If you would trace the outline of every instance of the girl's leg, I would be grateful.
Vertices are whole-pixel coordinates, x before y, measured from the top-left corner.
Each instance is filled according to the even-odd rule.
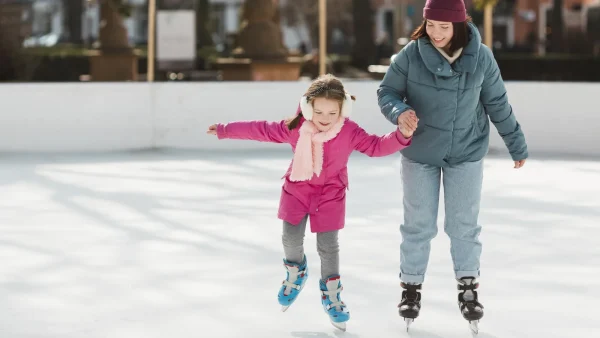
[[[338,231],[330,231],[332,232],[317,233],[317,248],[321,261],[321,278],[326,279],[331,276],[335,275],[339,275],[339,254]]]
[[[402,171],[404,222],[400,227],[402,238],[400,249],[401,254],[400,275],[401,281],[407,284],[419,284],[423,283],[430,255],[430,242],[437,234],[437,218],[439,202],[439,198],[441,171],[440,167],[419,163],[403,157],[402,162]]]
[[[469,162],[443,169],[443,175],[445,210],[445,216],[444,229],[451,241],[451,253],[454,265],[455,274],[457,279],[465,277],[479,277],[480,259],[482,245],[478,238],[482,227],[478,223],[483,176],[483,160],[475,162]]]
[[[288,262],[293,263],[302,264],[304,259],[304,248],[303,248],[305,232],[308,215],[302,219],[298,225],[293,225],[287,222],[283,221],[283,227],[282,242],[284,250],[285,258]]]
[[[283,264],[287,272],[286,278],[280,287],[278,295],[278,301],[282,306],[282,310],[286,311],[288,307],[292,305],[303,288],[308,277],[308,271],[304,253],[303,244],[307,218],[309,216],[305,216],[298,225],[293,225],[287,222],[283,221],[283,228],[282,241],[284,249],[285,257]]]
[[[339,272],[339,256],[338,231],[330,231],[332,232],[317,233],[317,248],[321,261],[321,278],[319,282],[321,293],[321,302],[331,321],[334,326],[342,330],[346,328],[346,322],[350,319],[350,314],[346,305],[341,299],[342,284]]]

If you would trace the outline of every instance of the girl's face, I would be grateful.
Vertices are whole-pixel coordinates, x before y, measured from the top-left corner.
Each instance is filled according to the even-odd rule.
[[[322,97],[318,97],[313,100],[313,109],[314,111],[312,120],[315,125],[319,131],[324,132],[329,130],[338,120],[340,116],[340,105],[339,101]]]
[[[440,48],[444,48],[448,46],[453,36],[453,24],[450,22],[446,22],[430,20],[427,20],[426,27],[426,31],[431,41],[436,47]]]

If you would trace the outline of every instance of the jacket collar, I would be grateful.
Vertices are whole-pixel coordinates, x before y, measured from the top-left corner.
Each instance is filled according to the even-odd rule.
[[[419,52],[424,63],[430,72],[438,76],[444,76],[448,77],[453,76],[457,73],[464,73],[462,72],[474,73],[476,69],[479,56],[479,52],[481,45],[481,36],[476,26],[468,22],[469,37],[469,41],[463,50],[461,55],[452,65],[440,54],[427,37],[420,38],[417,42]]]

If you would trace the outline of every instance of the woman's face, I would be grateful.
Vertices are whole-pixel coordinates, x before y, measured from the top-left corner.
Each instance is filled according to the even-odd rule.
[[[340,116],[340,103],[336,100],[320,97],[314,99],[313,104],[313,108],[314,112],[312,120],[315,125],[319,131],[324,132],[329,130],[338,120]]]
[[[427,20],[426,27],[426,31],[431,41],[436,47],[440,48],[444,48],[448,46],[453,36],[453,24],[450,22],[446,22],[431,20]]]

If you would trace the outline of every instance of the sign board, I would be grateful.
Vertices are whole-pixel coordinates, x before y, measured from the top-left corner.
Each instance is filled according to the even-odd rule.
[[[195,11],[191,10],[159,10],[157,13],[157,19],[156,34],[157,46],[156,55],[158,68],[164,70],[185,70],[194,68],[196,57],[196,18]]]
[[[565,10],[563,12],[563,18],[565,27],[569,28],[573,28],[582,29],[583,27],[583,22],[584,16],[583,16],[581,11],[577,11]]]

